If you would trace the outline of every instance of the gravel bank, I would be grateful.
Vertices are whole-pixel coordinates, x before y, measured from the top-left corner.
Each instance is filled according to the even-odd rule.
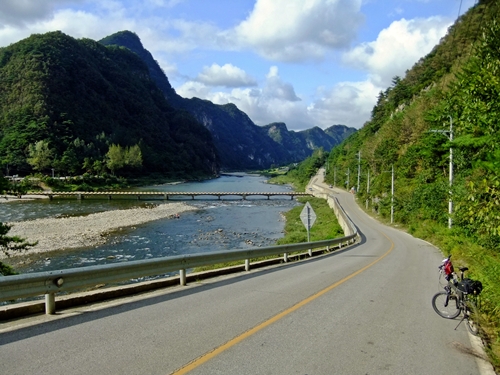
[[[178,202],[165,204],[154,205],[149,208],[137,208],[96,213],[85,216],[62,218],[45,218],[21,222],[9,223],[12,227],[8,234],[12,236],[16,235],[26,239],[31,242],[39,241],[37,245],[23,252],[22,254],[39,253],[63,249],[95,246],[105,243],[109,232],[155,220],[172,217],[183,212],[197,209],[187,204]]]

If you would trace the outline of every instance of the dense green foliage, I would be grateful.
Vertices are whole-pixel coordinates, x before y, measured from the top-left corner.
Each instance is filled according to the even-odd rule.
[[[328,154],[321,148],[314,151],[312,155],[301,162],[289,166],[286,174],[269,172],[268,175],[272,177],[272,182],[278,184],[291,184],[296,191],[303,191],[310,180],[316,173],[319,168],[324,165]]]
[[[11,226],[4,223],[0,222],[0,253],[6,254],[8,256],[15,252],[23,250],[35,245],[37,243],[31,243],[22,238],[15,236],[7,236],[8,233],[11,228]],[[15,271],[8,265],[0,261],[0,276],[4,276],[8,275],[15,274]]]
[[[135,160],[112,170],[123,175],[158,174],[171,177],[206,176],[218,174],[219,165],[216,150],[209,132],[189,114],[172,108],[150,77],[147,66],[137,55],[122,47],[112,46],[107,47],[88,39],[76,40],[60,32],[53,32],[41,35],[35,35],[0,50],[0,165],[4,170],[9,169],[11,174],[25,175],[37,171],[49,174],[53,168],[57,175],[76,175],[86,172],[98,174],[107,169],[109,158],[105,158],[113,145],[133,152]]]
[[[11,226],[0,221],[0,252],[8,256],[13,252],[24,250],[30,247],[35,245],[35,243],[31,243],[24,239],[17,236],[8,236]],[[13,189],[10,182],[4,177],[0,173],[0,194],[4,194],[8,191],[14,190]],[[16,273],[13,268],[6,264],[0,261],[0,276],[12,275]]]
[[[493,360],[499,365],[500,345],[500,285],[498,274],[500,267],[500,187],[498,178],[500,170],[500,116],[500,5],[497,1],[483,0],[458,20],[441,42],[430,54],[420,60],[403,78],[395,76],[392,86],[380,94],[370,120],[360,130],[331,152],[328,161],[329,169],[325,180],[346,188],[344,177],[350,171],[350,186],[357,186],[358,166],[360,171],[358,200],[384,219],[390,217],[392,178],[391,170],[394,166],[394,222],[406,226],[411,233],[430,240],[441,247],[445,253],[454,253],[457,261],[465,263],[471,268],[472,276],[479,278],[486,287],[483,293],[484,311],[492,323],[487,332]],[[451,197],[454,205],[452,230],[448,229],[448,202]],[[450,147],[453,153],[453,184],[449,185],[449,163]],[[450,139],[450,125],[452,125],[453,140]]]

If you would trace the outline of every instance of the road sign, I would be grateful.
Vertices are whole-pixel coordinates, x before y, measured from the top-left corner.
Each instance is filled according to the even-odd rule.
[[[314,211],[309,202],[307,202],[304,207],[302,211],[301,210],[300,218],[302,222],[308,231],[311,228],[314,223],[316,219],[316,215]]]

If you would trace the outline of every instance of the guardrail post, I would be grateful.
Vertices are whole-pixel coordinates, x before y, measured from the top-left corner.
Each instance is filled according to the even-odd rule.
[[[181,269],[179,272],[180,281],[180,285],[183,286],[187,285],[186,284],[186,271],[185,269]]]
[[[51,315],[55,314],[55,293],[47,293],[49,294],[45,294],[45,310],[46,314],[50,314]]]
[[[284,262],[288,262],[288,253],[284,253],[283,256],[283,258]]]
[[[245,271],[249,271],[250,269],[250,259],[245,259]]]
[[[308,252],[309,256],[312,257],[312,249],[309,249]]]

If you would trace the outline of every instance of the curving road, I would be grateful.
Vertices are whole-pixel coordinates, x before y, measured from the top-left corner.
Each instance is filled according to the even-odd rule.
[[[352,374],[479,374],[478,362],[464,324],[453,330],[459,321],[442,319],[431,309],[431,297],[438,289],[437,268],[443,256],[433,247],[400,231],[381,225],[360,210],[351,194],[332,190],[363,235],[363,242],[345,250],[311,260],[251,272],[237,276],[228,276],[116,302],[72,310],[52,317],[41,317],[25,320],[21,323],[0,325],[0,374],[71,374],[228,374],[316,375]]]

